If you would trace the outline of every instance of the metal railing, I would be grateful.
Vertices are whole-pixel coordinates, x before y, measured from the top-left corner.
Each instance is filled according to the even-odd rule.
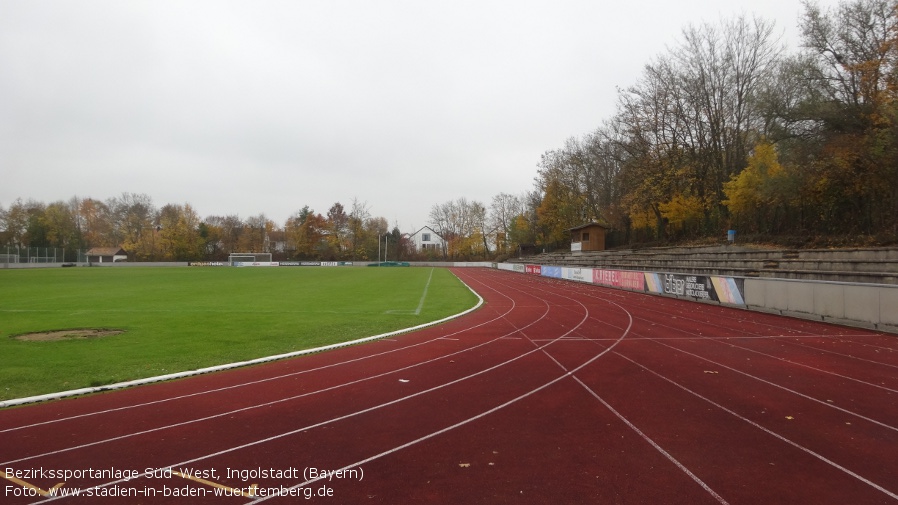
[[[34,247],[4,246],[0,248],[0,265],[7,266],[11,264],[52,263],[83,262],[87,261],[86,250],[45,247]]]

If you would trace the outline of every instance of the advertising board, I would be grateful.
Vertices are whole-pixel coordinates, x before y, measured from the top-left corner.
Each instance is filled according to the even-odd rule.
[[[642,272],[613,270],[597,269],[593,269],[593,283],[601,285],[614,287],[638,291],[643,291],[645,286],[645,280]]]
[[[562,277],[565,279],[579,282],[592,283],[593,281],[593,269],[589,268],[569,267],[562,267]]]
[[[562,278],[562,267],[556,266],[541,266],[541,275],[546,277],[557,278]]]
[[[744,280],[725,277],[656,273],[645,273],[646,291],[659,294],[664,294],[694,298],[700,300],[709,300],[738,305],[744,305],[741,284]]]

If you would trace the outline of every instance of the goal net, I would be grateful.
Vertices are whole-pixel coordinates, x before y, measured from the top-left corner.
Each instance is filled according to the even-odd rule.
[[[234,266],[248,266],[258,264],[270,265],[272,261],[272,253],[230,253],[228,259],[229,265]]]

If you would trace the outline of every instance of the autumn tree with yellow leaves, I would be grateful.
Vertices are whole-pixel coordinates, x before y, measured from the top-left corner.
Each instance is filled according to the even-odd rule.
[[[738,227],[745,234],[797,236],[876,235],[885,240],[898,240],[898,6],[895,0],[849,0],[828,11],[807,0],[800,21],[802,47],[796,54],[786,54],[776,38],[773,24],[756,18],[739,17],[716,24],[689,25],[679,43],[647,64],[639,81],[619,91],[617,112],[595,132],[578,139],[569,139],[563,148],[550,151],[541,160],[535,185],[542,198],[534,228],[548,244],[558,242],[561,228],[596,219],[613,228],[612,244],[724,236],[725,230]]]

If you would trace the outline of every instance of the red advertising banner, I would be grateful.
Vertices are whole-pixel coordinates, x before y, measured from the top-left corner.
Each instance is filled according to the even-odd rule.
[[[532,274],[541,275],[541,266],[539,265],[531,265],[529,264],[525,266],[525,272],[528,274]]]
[[[644,291],[644,274],[641,272],[593,269],[593,283],[596,284],[621,288],[639,291]]]

